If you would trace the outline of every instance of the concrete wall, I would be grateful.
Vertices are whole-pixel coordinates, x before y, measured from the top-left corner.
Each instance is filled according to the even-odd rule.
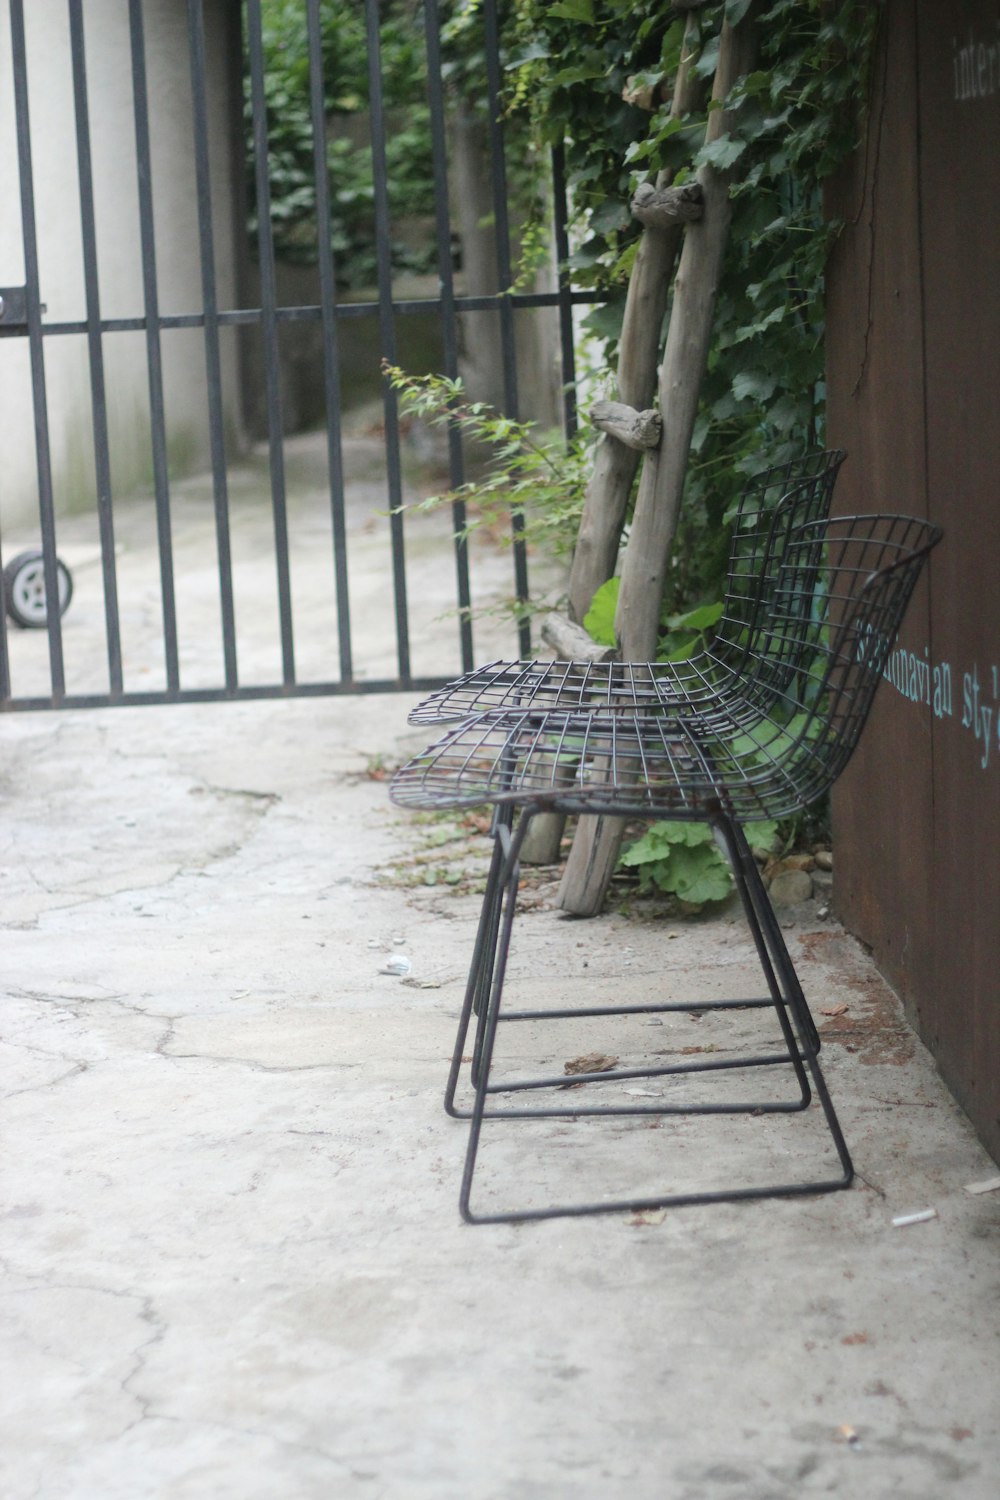
[[[1000,284],[996,275],[1000,220],[1000,7],[995,0],[954,0],[947,8],[929,0],[888,0],[866,147],[831,195],[831,205],[848,223],[830,265],[828,321],[829,440],[850,452],[837,492],[842,511],[882,508],[930,516],[946,530],[914,601],[862,743],[835,796],[838,908],[845,921],[873,948],[876,961],[902,994],[911,1016],[989,1149],[1000,1158],[1000,920],[1000,596],[995,581],[1000,548],[1000,427],[996,415],[1000,352]]]
[[[44,322],[80,320],[86,315],[68,18],[65,0],[32,0],[25,6],[32,143],[42,300],[47,306]],[[85,0],[84,13],[102,310],[103,318],[141,317],[143,305],[128,13],[124,0]],[[146,0],[144,8],[161,314],[200,313],[202,301],[196,208],[186,4],[181,0]],[[89,369],[85,336],[68,334],[44,340],[56,511],[89,508],[95,493]],[[205,0],[210,137],[218,285],[222,307],[235,306],[234,165],[231,123],[238,118],[232,50],[238,43],[238,7],[226,0]],[[113,486],[121,494],[147,482],[151,473],[149,407],[144,333],[115,331],[104,338]],[[0,339],[0,401],[5,439],[0,510],[5,525],[29,526],[37,505],[36,463],[27,340]],[[168,439],[172,468],[179,473],[204,466],[208,452],[205,372],[202,331],[192,328],[162,333]],[[22,285],[25,279],[17,163],[8,6],[0,6],[0,160],[3,164],[3,193],[0,199],[0,286]],[[237,428],[236,337],[228,332],[223,341],[224,382],[230,425]]]

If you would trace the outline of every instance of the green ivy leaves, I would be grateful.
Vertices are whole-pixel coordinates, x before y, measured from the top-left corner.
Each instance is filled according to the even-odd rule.
[[[641,839],[631,845],[622,856],[621,865],[638,870],[640,891],[658,890],[673,895],[688,905],[698,906],[724,900],[732,891],[732,881],[728,866],[715,844],[711,829],[706,825],[684,822],[663,821],[652,825]],[[769,821],[753,825],[746,830],[749,841],[754,845],[769,846],[777,834],[777,824]]]
[[[685,19],[657,0],[595,0],[587,25],[542,0],[516,0],[518,36],[543,39],[550,61],[533,64],[523,100],[548,139],[567,138],[572,197],[578,213],[573,262],[575,284],[599,287],[609,299],[590,315],[586,325],[614,363],[623,302],[623,285],[632,263],[638,230],[620,211],[637,184],[666,167],[687,175],[703,164],[732,174],[730,242],[716,302],[713,341],[668,583],[667,612],[678,612],[720,595],[727,550],[724,526],[746,476],[823,442],[825,391],[823,379],[824,270],[837,226],[824,220],[822,183],[855,146],[863,118],[869,70],[881,7],[866,0],[767,0],[758,6],[759,63],[725,101],[731,124],[728,135],[705,145],[705,112],[673,119],[669,107]],[[749,12],[749,0],[730,0],[695,11],[695,73],[709,81],[715,72],[722,20],[737,25]],[[628,83],[640,80],[651,89],[653,107],[643,110],[628,104]]]

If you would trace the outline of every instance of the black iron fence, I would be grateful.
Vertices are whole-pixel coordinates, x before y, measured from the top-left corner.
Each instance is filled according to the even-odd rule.
[[[0,263],[0,393],[8,412],[6,482],[0,475],[6,609],[0,612],[0,705],[7,710],[421,689],[474,664],[476,588],[462,503],[456,503],[435,568],[439,642],[429,668],[420,656],[428,628],[423,610],[415,651],[404,444],[396,396],[382,380],[377,418],[384,455],[368,522],[386,532],[378,614],[392,616],[392,651],[358,665],[359,621],[352,605],[356,547],[345,466],[345,402],[353,371],[344,335],[364,326],[369,365],[400,362],[401,334],[416,323],[433,328],[442,374],[460,374],[463,319],[487,312],[495,323],[502,407],[523,417],[517,339],[527,309],[550,310],[567,428],[574,424],[573,304],[589,300],[559,268],[548,286],[514,290],[517,228],[511,221],[497,0],[484,0],[480,17],[485,73],[479,85],[497,283],[487,290],[467,286],[455,254],[452,100],[444,84],[439,6],[428,0],[415,24],[424,60],[434,210],[426,229],[432,284],[404,288],[395,267],[387,144],[394,122],[383,84],[379,4],[363,0],[367,45],[366,109],[375,282],[371,293],[345,297],[330,233],[339,187],[331,166],[320,0],[302,0],[316,233],[308,277],[316,293],[301,303],[284,296],[272,200],[275,165],[269,139],[267,13],[260,0],[187,0],[186,11],[166,0],[122,0],[119,34],[95,33],[82,0],[9,0],[9,68],[0,81],[13,94],[13,136]],[[313,503],[319,489],[322,518],[303,512],[289,468],[290,435],[283,367],[290,344],[307,327],[318,352],[311,376],[321,415],[311,450]],[[565,186],[557,150],[548,187],[553,268],[567,263]],[[268,516],[252,536],[252,581],[243,581],[233,525],[250,537],[246,472],[260,480]],[[256,368],[265,436],[254,450],[245,431],[246,370]],[[302,550],[320,561],[326,596],[303,604],[295,592]],[[448,436],[441,486],[462,484],[467,460],[455,431]],[[527,597],[527,552],[513,535],[510,592]],[[187,402],[186,455],[179,458],[174,412]],[[527,619],[511,627],[513,650],[530,649]],[[57,127],[74,149],[59,156],[49,137]],[[247,161],[257,229],[248,235]],[[180,264],[195,266],[185,289],[173,274]],[[265,616],[274,648],[258,651]],[[248,361],[239,340],[254,340],[258,362]],[[197,607],[191,599],[193,556],[198,558]],[[197,551],[183,528],[198,529]]]

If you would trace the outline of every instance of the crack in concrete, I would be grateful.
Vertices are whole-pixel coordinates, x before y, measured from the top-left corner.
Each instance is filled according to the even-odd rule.
[[[39,1004],[68,1014],[78,1021],[84,1022],[87,1010],[98,1006],[109,1005],[123,1012],[127,1017],[160,1022],[171,1026],[184,1017],[184,1012],[179,1012],[176,1016],[143,1008],[139,999],[132,999],[124,993],[111,993],[103,995],[56,995],[19,986],[10,986],[7,991],[8,996]],[[40,1051],[44,1050],[35,1044],[23,1043],[26,1048],[33,1046]],[[65,1055],[57,1052],[50,1055],[61,1057]]]
[[[236,858],[242,853],[269,813],[282,799],[279,793],[217,784],[193,777],[188,793],[212,797],[220,802],[241,802],[246,825],[222,843],[177,862],[169,861],[167,873],[145,882],[140,878],[134,883],[125,875],[119,883],[109,875],[111,889],[86,889],[95,878],[91,873],[76,880],[60,880],[52,875],[46,875],[17,854],[17,835],[8,841],[10,861],[28,887],[46,898],[44,909],[29,917],[6,919],[0,918],[0,930],[19,931],[37,931],[45,916],[91,907],[127,894],[141,897],[168,891],[180,878],[208,873],[211,867]],[[108,751],[108,759],[129,762],[136,760],[114,745]],[[140,759],[168,762],[167,754],[154,755],[145,748]],[[26,894],[23,883],[21,889],[10,893],[11,898]],[[98,737],[103,739],[107,732],[102,730]]]
[[[52,1280],[42,1275],[29,1272],[15,1272],[6,1260],[0,1259],[4,1272],[21,1276],[28,1285],[9,1288],[2,1294],[11,1297],[56,1292],[83,1293],[136,1304],[138,1320],[153,1329],[152,1333],[128,1353],[133,1365],[118,1384],[123,1396],[139,1405],[140,1416],[123,1427],[108,1440],[112,1442],[120,1440],[149,1416],[152,1402],[130,1387],[138,1380],[148,1364],[149,1351],[162,1342],[168,1330],[165,1321],[158,1316],[153,1298],[147,1294],[87,1281]],[[21,1335],[42,1356],[52,1359],[52,1348],[25,1331]],[[87,1363],[64,1356],[80,1376],[87,1376],[93,1373]]]
[[[44,1082],[15,1089],[5,1090],[0,1095],[5,1101],[11,1100],[26,1095],[38,1093],[53,1089],[75,1077],[90,1071],[91,1065],[85,1061],[72,1066],[65,1072]],[[27,1048],[24,1050],[39,1050]]]
[[[276,1074],[358,1070],[363,1066],[359,1063],[328,1062],[299,1064],[267,1064],[255,1059],[237,1056],[195,1052],[162,1052],[157,1048],[158,1052],[167,1060],[183,1060],[235,1065],[248,1068],[253,1072]]]
[[[153,1398],[146,1397],[133,1387],[147,1369],[151,1352],[163,1342],[168,1331],[166,1322],[157,1315],[156,1306],[152,1296],[142,1295],[139,1319],[151,1329],[150,1335],[133,1350],[133,1366],[120,1383],[120,1389],[123,1395],[135,1402],[139,1409],[139,1416],[133,1421],[125,1425],[112,1441],[118,1441],[154,1416]]]
[[[273,792],[244,788],[232,788],[200,780],[199,785],[206,792],[219,797],[243,798],[266,803],[268,806],[262,809],[259,816],[265,816],[269,806],[276,805],[283,800],[281,794]]]
[[[169,1053],[165,1050],[174,1040],[177,1025],[181,1017],[158,1014],[152,1018],[162,1023],[164,1028],[163,1032],[153,1048],[154,1053],[166,1061],[172,1060],[175,1054]]]
[[[10,986],[6,993],[11,997],[39,1003],[59,1009],[64,1009],[77,1016],[74,1006],[81,1005],[117,1004],[126,1009],[132,1009],[124,994],[115,992],[101,995],[81,993],[77,995],[61,996],[38,990],[33,990],[20,986]]]

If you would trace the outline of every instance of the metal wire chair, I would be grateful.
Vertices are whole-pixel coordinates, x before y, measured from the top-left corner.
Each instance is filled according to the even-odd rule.
[[[518,709],[628,707],[635,711],[668,703],[703,704],[723,696],[740,685],[742,669],[766,616],[788,535],[799,525],[828,516],[836,478],[845,455],[840,449],[811,454],[767,469],[747,483],[734,516],[724,606],[711,646],[685,661],[673,663],[634,663],[575,661],[496,661],[465,674],[423,700],[410,715],[411,724],[448,723],[474,713]]]
[[[421,809],[494,804],[493,854],[445,1098],[448,1113],[472,1121],[459,1207],[468,1222],[498,1222],[827,1191],[850,1185],[854,1169],[818,1062],[819,1038],[741,823],[746,820],[787,817],[826,792],[847,763],[862,730],[903,615],[926,557],[942,535],[938,527],[905,516],[869,515],[803,523],[787,535],[764,622],[745,658],[743,692],[697,705],[545,711],[534,708],[470,716],[395,775],[390,794],[399,805]],[[773,1010],[781,1038],[777,1050],[694,1062],[636,1065],[584,1072],[571,1080],[596,1094],[629,1079],[670,1079],[676,1097],[659,1104],[561,1102],[531,1107],[516,1102],[567,1087],[566,1076],[490,1080],[498,1028],[502,1021],[546,1021],[691,1011],[692,1002],[536,1010],[501,1010],[515,912],[521,847],[533,816],[544,810],[707,822],[730,866],[768,988],[765,999],[697,1001],[697,1012]],[[470,1201],[483,1124],[496,1119],[559,1119],[595,1116],[785,1114],[806,1110],[815,1092],[839,1164],[835,1174],[703,1191],[668,1191],[487,1213],[473,1212]],[[794,1079],[790,1098],[757,1092],[749,1099],[685,1100],[680,1089],[696,1077],[769,1076],[782,1065]],[[471,1107],[456,1104],[466,1039],[473,1015],[477,1018],[470,1079],[474,1092]]]

